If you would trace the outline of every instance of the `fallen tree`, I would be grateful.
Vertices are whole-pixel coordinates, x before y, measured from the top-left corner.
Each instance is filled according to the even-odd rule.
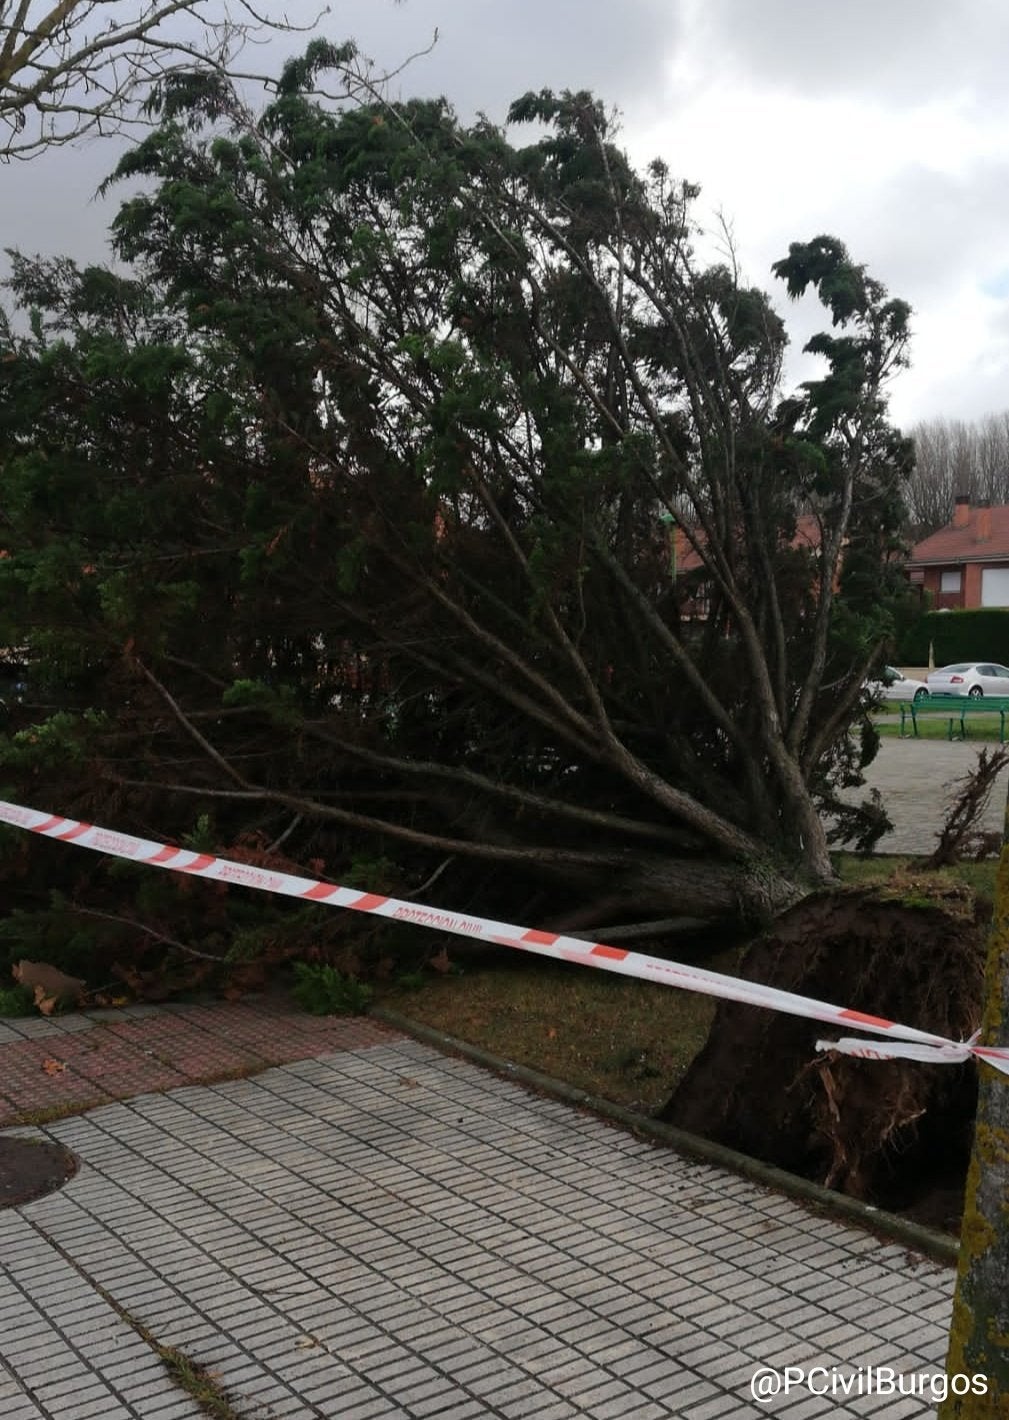
[[[179,835],[203,815],[223,848],[246,832],[339,870],[354,856],[382,862],[400,889],[452,859],[436,888],[444,899],[597,927],[674,916],[768,918],[833,878],[822,816],[837,780],[858,772],[849,730],[904,593],[897,559],[909,446],[885,419],[886,382],[904,361],[908,313],[829,236],[794,246],[775,269],[791,297],[816,292],[833,327],[809,341],[822,373],[786,396],[780,386],[787,330],[764,293],[745,284],[731,260],[701,261],[693,189],[658,163],[639,174],[618,148],[604,108],[588,94],[528,95],[512,107],[512,123],[539,122],[545,135],[521,148],[484,120],[466,129],[443,102],[374,103],[333,114],[310,95],[337,52],[317,43],[280,78],[277,98],[252,125],[202,84],[167,91],[158,128],[117,169],[149,190],[123,204],[114,232],[128,274],[18,258],[13,295],[33,316],[30,336],[6,327],[0,364],[0,469],[4,483],[3,640],[30,647],[37,694],[60,712],[46,722],[18,708],[5,755],[12,792],[58,796],[60,809]]]

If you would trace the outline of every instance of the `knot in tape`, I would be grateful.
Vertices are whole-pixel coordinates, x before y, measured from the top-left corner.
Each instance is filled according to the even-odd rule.
[[[978,1044],[979,1031],[964,1042],[949,1041],[923,1044],[894,1040],[879,1043],[849,1036],[835,1041],[817,1040],[816,1047],[819,1052],[832,1052],[869,1060],[906,1059],[923,1063],[962,1064],[974,1059],[983,1060],[1009,1076],[1009,1048],[982,1046]]]

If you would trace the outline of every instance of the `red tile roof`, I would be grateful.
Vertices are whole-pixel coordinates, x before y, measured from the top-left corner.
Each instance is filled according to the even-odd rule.
[[[950,524],[915,545],[907,562],[908,566],[919,566],[923,564],[949,564],[970,561],[989,561],[1009,558],[1009,506],[994,506],[989,509],[991,536],[980,541],[977,536],[977,523],[980,509],[970,508],[967,525],[959,529]]]

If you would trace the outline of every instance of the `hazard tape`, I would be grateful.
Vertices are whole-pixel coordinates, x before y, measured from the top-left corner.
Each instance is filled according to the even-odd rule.
[[[317,880],[260,868],[0,801],[0,821],[56,840],[145,865],[357,911],[499,945],[736,1002],[758,1006],[844,1028],[853,1028],[888,1039],[877,1044],[858,1037],[816,1041],[818,1051],[834,1051],[865,1059],[903,1058],[936,1063],[961,1063],[976,1056],[1009,1075],[1009,1048],[980,1046],[974,1037],[963,1043],[868,1014],[724,974],[581,939],[432,907]]]

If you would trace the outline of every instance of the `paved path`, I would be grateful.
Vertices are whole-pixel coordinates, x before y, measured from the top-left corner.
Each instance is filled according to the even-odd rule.
[[[944,818],[946,802],[953,784],[976,765],[980,744],[975,742],[886,738],[881,741],[879,754],[866,771],[866,784],[861,789],[844,791],[841,797],[856,803],[873,788],[879,788],[895,829],[880,841],[876,851],[894,854],[927,854],[935,848],[935,837]],[[1009,768],[1000,775],[988,805],[982,828],[1001,832],[1009,780]]]
[[[372,1021],[358,1020],[349,1036],[347,1022],[330,1017],[315,1017],[297,1009],[286,995],[279,995],[225,1004],[138,1005],[116,1010],[99,1010],[57,1016],[0,1019],[0,1126],[24,1122],[33,1123],[55,1112],[78,1113],[95,1105],[149,1091],[258,1072],[269,1066],[318,1055],[329,1049],[372,1044],[390,1033]]]
[[[169,1375],[154,1346],[175,1347],[223,1385],[238,1420],[572,1420],[864,1416],[909,1420],[935,1413],[927,1380],[914,1395],[865,1394],[867,1366],[889,1367],[909,1383],[941,1372],[952,1289],[950,1272],[722,1171],[682,1158],[371,1023],[311,1019],[277,1000],[213,1006],[172,1006],[0,1022],[0,1124],[62,1143],[80,1158],[80,1172],[58,1193],[0,1214],[0,1418],[7,1420],[196,1420],[203,1412]],[[977,745],[888,739],[867,779],[883,793],[896,826],[881,852],[929,851],[950,783],[974,763]],[[758,1407],[748,1394],[757,1367],[823,1367],[812,1379]],[[1006,779],[992,797],[986,827],[1001,828]]]
[[[813,1389],[858,1379],[857,1366],[890,1366],[906,1380],[941,1369],[952,1287],[950,1272],[725,1172],[649,1145],[582,1113],[366,1022],[307,1022],[297,1025],[328,1032],[319,1054],[247,1078],[139,1095],[32,1131],[71,1147],[82,1164],[62,1191],[0,1215],[0,1415],[11,1420],[195,1420],[199,1413],[128,1319],[211,1370],[242,1420],[486,1420],[641,1420],[884,1415],[894,1420],[933,1414],[929,1396],[813,1395],[799,1384],[764,1407],[748,1399],[756,1367],[822,1366]],[[192,1031],[247,1042],[253,1013],[261,1051],[296,1035],[296,1022],[280,1015],[264,1033],[266,1007],[174,1008],[140,1020],[160,1068],[177,1068],[186,1049],[196,1070]],[[29,1043],[71,1061],[86,1036],[120,1042],[127,1027],[78,1017],[52,1023],[42,1042],[12,1036],[0,1048],[0,1080]]]

